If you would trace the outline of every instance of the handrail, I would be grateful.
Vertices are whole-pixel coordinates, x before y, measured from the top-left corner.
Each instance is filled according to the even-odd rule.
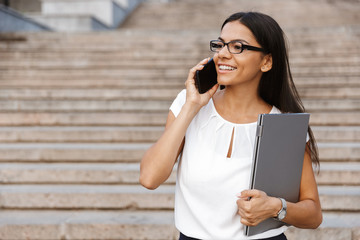
[[[3,13],[3,18],[9,18],[7,19],[3,19],[0,23],[0,32],[4,32],[19,31],[52,31],[52,29],[27,17],[8,7],[2,4],[0,4],[0,14]],[[11,26],[13,26],[18,29],[12,29]]]

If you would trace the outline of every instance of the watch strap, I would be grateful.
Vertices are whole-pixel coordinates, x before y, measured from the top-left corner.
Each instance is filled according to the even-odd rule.
[[[282,203],[282,207],[281,208],[277,214],[277,215],[276,219],[280,221],[284,219],[285,217],[285,216],[281,218],[280,215],[280,213],[285,212],[286,214],[287,209],[287,205],[285,200],[282,198],[278,198],[280,199]]]

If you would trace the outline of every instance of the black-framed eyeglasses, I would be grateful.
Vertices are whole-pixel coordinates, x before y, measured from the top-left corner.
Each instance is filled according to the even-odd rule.
[[[213,52],[218,52],[222,50],[225,45],[227,46],[229,52],[233,54],[238,54],[242,53],[244,49],[255,51],[267,52],[264,49],[248,45],[243,44],[242,42],[238,40],[234,40],[226,43],[224,41],[220,40],[211,40],[210,43],[210,50]]]

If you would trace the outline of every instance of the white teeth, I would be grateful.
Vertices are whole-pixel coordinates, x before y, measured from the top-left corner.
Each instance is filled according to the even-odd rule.
[[[219,69],[222,70],[235,70],[236,68],[230,66],[224,65],[219,65]]]

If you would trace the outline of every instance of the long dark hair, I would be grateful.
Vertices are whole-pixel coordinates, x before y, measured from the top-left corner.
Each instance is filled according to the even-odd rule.
[[[232,15],[225,20],[221,28],[222,29],[229,22],[238,21],[247,27],[253,34],[257,41],[265,51],[267,54],[271,54],[272,58],[272,68],[270,71],[263,73],[262,77],[260,81],[258,90],[261,98],[268,103],[278,108],[281,112],[288,113],[301,113],[305,112],[305,109],[300,98],[295,86],[290,69],[286,44],[285,39],[285,35],[281,28],[275,20],[269,16],[258,12],[239,12]],[[309,152],[312,162],[319,166],[319,160],[318,151],[314,135],[310,127],[308,128],[309,140],[307,151]]]

